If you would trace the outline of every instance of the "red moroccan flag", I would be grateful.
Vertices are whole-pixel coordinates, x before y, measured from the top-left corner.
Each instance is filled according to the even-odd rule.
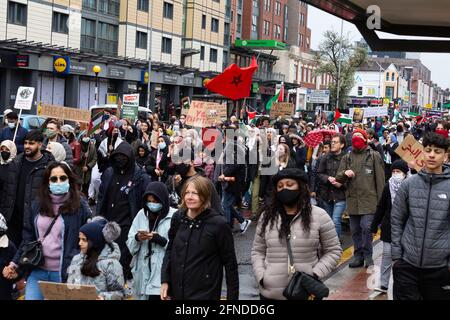
[[[238,100],[244,98],[249,97],[252,81],[253,74],[256,70],[258,66],[255,57],[253,57],[250,66],[245,68],[239,68],[236,64],[232,64],[225,69],[223,73],[217,76],[205,84],[206,88],[211,91],[222,95],[233,100]]]

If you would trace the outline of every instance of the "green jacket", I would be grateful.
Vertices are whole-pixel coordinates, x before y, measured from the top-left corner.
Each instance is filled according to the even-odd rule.
[[[368,147],[362,151],[354,150],[343,157],[339,167],[336,179],[339,183],[346,184],[347,211],[349,215],[363,215],[375,213],[378,201],[381,197],[385,183],[384,166],[383,161],[378,153]],[[348,178],[345,174],[345,170],[353,170],[356,177]]]

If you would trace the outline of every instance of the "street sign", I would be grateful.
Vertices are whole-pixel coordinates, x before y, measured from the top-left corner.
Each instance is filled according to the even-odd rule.
[[[287,50],[287,46],[286,43],[281,42],[274,40],[242,40],[239,39],[235,40],[235,47],[243,47],[257,49],[279,50]]]
[[[27,110],[31,110],[35,88],[33,87],[19,87],[17,93],[14,108],[17,109]]]
[[[308,89],[307,92],[307,103],[314,103],[325,104],[329,104],[330,91],[328,90],[314,90]]]

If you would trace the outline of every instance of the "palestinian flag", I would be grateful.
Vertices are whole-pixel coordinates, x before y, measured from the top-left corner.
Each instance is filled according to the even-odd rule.
[[[101,127],[104,111],[104,109],[93,109],[91,115],[91,121],[89,125],[89,127],[88,134],[90,135],[95,131]]]
[[[339,111],[339,109],[336,109],[334,116],[334,120],[332,121],[336,122],[341,116],[342,115]]]
[[[266,110],[269,111],[270,111],[271,107],[272,107],[273,103],[279,102],[282,97],[282,91],[285,91],[281,88],[283,88],[283,83],[281,87],[276,93],[275,96],[274,96],[267,102],[266,106]]]
[[[336,121],[340,123],[344,123],[351,124],[352,122],[352,117],[349,116],[349,114],[340,114],[339,112],[339,119],[338,117],[337,119],[335,115],[335,122]]]

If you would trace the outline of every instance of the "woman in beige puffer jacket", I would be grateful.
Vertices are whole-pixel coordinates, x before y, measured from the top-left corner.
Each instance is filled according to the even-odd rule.
[[[320,279],[329,274],[337,265],[342,254],[342,250],[336,233],[334,224],[328,214],[321,208],[310,205],[309,191],[305,174],[297,169],[284,169],[272,178],[275,188],[272,204],[260,217],[257,227],[251,255],[253,267],[256,279],[259,286],[262,299],[285,299],[283,293],[292,275],[289,271],[288,266],[287,235],[291,233],[291,244],[293,253],[295,269]]]

